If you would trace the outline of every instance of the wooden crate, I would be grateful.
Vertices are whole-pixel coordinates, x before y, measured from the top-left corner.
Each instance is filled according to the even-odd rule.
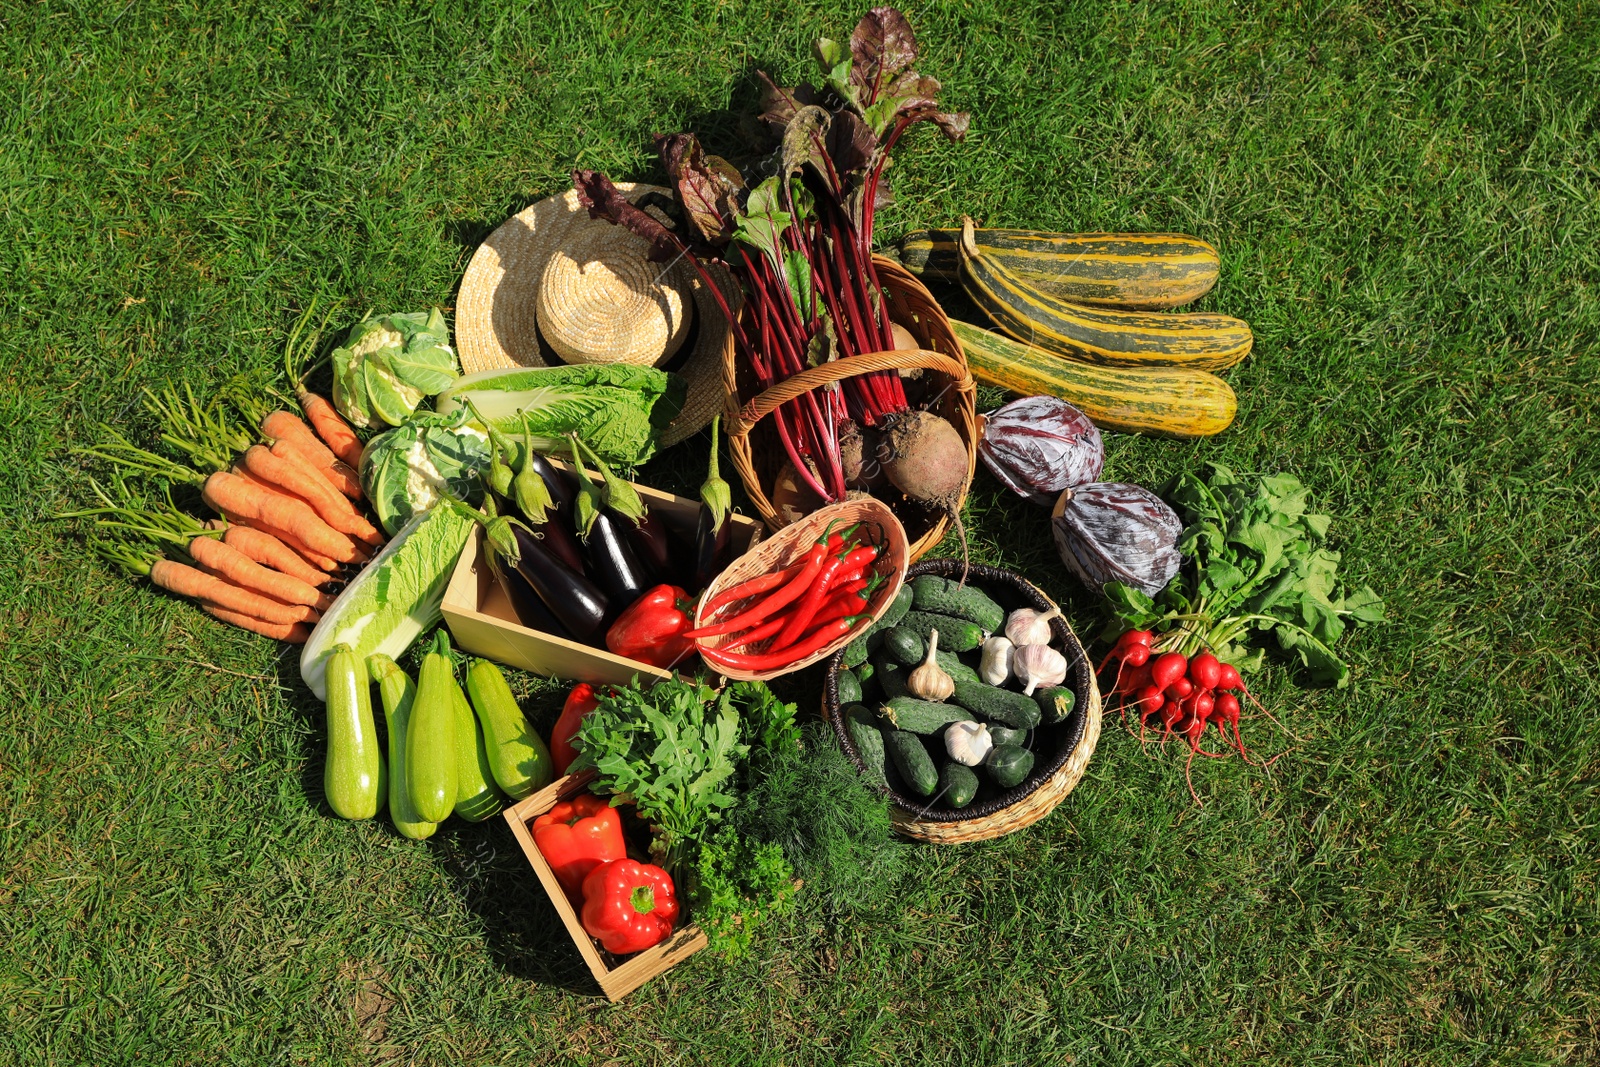
[[[574,942],[606,996],[614,1002],[706,946],[706,935],[692,923],[679,928],[666,940],[620,962],[601,950],[582,926],[579,917],[533,839],[531,825],[534,819],[552,809],[558,802],[583,792],[593,777],[593,771],[563,777],[504,811],[503,815],[539,878]]]
[[[482,528],[470,537],[452,575],[441,609],[456,644],[463,650],[494,661],[550,677],[596,684],[627,684],[636,674],[645,680],[671,677],[671,672],[594,647],[521,625],[506,595],[482,557]],[[700,500],[671,495],[640,485],[635,486],[647,507],[669,525],[691,531],[698,515]],[[730,538],[735,554],[743,554],[759,540],[764,529],[761,523],[740,515],[729,514]]]

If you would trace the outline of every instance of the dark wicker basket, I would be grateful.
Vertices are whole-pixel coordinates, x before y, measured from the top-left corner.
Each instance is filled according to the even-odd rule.
[[[1035,728],[1030,739],[1036,753],[1036,763],[1028,778],[1013,789],[984,798],[965,808],[929,807],[925,800],[886,789],[892,803],[891,814],[897,830],[908,837],[938,843],[956,843],[997,837],[1029,825],[1048,814],[1079,782],[1096,746],[1101,728],[1101,701],[1091,662],[1069,625],[1059,616],[1051,622],[1054,644],[1069,661],[1066,683],[1076,695],[1074,710],[1062,723]],[[968,568],[967,580],[993,597],[1007,612],[1023,606],[1042,611],[1057,607],[1042,591],[1011,571],[975,564]],[[865,770],[839,712],[838,684],[842,650],[828,660],[822,707],[848,757],[865,774]],[[908,569],[906,581],[926,573],[959,580],[963,567],[959,560],[939,559],[921,562]]]

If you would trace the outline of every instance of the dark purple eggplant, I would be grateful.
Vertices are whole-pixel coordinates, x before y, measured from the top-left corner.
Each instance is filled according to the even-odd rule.
[[[624,523],[631,546],[642,563],[652,572],[653,584],[665,579],[671,571],[670,559],[671,555],[668,531],[658,515],[647,510],[642,520],[638,524]]]
[[[576,536],[573,532],[568,519],[551,512],[547,521],[542,523],[528,522],[529,527],[535,535],[541,539],[550,553],[578,573],[587,573],[584,557]]]
[[[585,543],[594,577],[619,612],[629,606],[653,585],[652,577],[634,552],[627,535],[628,521],[607,508],[597,515],[590,529]]]
[[[519,622],[525,627],[569,639],[572,634],[556,617],[523,575],[491,548],[485,554],[492,574],[505,593]]]
[[[1065,490],[1056,504],[1052,521],[1054,539],[1062,560],[1092,592],[1100,593],[1107,582],[1117,581],[1154,597],[1168,584],[1180,565],[1180,554],[1176,546],[1183,528],[1178,515],[1154,493],[1137,485],[1114,483],[1094,483]]]
[[[576,484],[572,477],[551,464],[546,457],[536,452],[531,452],[530,466],[544,482],[548,490],[555,509],[564,515],[571,517],[573,502],[577,491]]]
[[[612,605],[606,593],[590,579],[569,567],[546,548],[544,542],[523,526],[515,525],[514,530],[518,554],[515,569],[528,583],[552,613],[577,640],[593,644],[603,640]]]

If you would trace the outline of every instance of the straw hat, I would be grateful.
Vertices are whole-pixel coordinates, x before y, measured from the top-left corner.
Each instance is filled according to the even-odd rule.
[[[455,339],[464,374],[502,368],[547,366],[570,362],[630,362],[659,366],[686,379],[688,396],[680,413],[662,434],[662,446],[669,446],[700,431],[726,406],[722,374],[723,351],[733,343],[729,324],[707,286],[691,266],[680,262],[668,268],[647,261],[648,242],[603,220],[591,220],[571,189],[528,206],[493,232],[476,251],[464,275],[456,302]],[[651,193],[671,195],[668,189],[639,183],[617,183],[617,188],[634,202]],[[737,298],[738,286],[728,271],[712,267],[722,293]]]

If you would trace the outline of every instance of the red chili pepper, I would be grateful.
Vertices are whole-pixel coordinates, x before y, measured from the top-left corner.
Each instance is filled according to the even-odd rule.
[[[790,613],[782,612],[777,617],[741,634],[736,636],[730,641],[717,648],[724,650],[731,650],[750,645],[772,636],[778,632],[787,624]]]
[[[826,600],[830,586],[852,553],[830,557],[813,581],[804,598],[784,629],[780,631],[774,642],[775,647],[784,647],[793,643],[802,635]]]
[[[848,634],[863,621],[871,618],[868,614],[835,619],[813,630],[794,646],[756,655],[725,653],[718,649],[701,648],[701,655],[714,664],[748,670],[761,671],[784,667],[815,652],[840,637]]]
[[[720,609],[737,601],[746,599],[768,591],[782,584],[786,578],[792,578],[804,568],[806,560],[801,561],[786,568],[746,581],[723,592],[703,607],[700,613],[709,619]]]
[[[812,585],[828,558],[826,543],[819,543],[808,551],[804,569],[792,579],[781,586],[753,607],[726,621],[689,631],[684,636],[697,640],[701,638],[739,631],[767,619],[781,608],[801,597]]]
[[[672,667],[693,649],[695,643],[685,635],[692,627],[692,601],[684,589],[663,583],[648,590],[619,616],[606,633],[605,642],[607,649],[615,654],[663,668]]]
[[[578,755],[571,742],[586,714],[596,708],[598,702],[594,688],[589,683],[579,683],[570,692],[551,734],[550,747],[554,768],[557,775],[563,775]]]

